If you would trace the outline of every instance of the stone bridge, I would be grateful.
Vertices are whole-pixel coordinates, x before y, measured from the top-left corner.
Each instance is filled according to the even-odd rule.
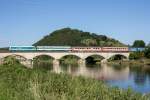
[[[90,56],[94,55],[98,55],[104,58],[102,61],[103,63],[107,61],[107,60],[113,56],[117,55],[121,55],[127,58],[127,60],[129,56],[129,52],[12,52],[8,53],[0,53],[0,63],[4,62],[3,61],[3,58],[10,56],[17,56],[21,58],[22,58],[24,59],[20,62],[26,65],[28,65],[32,64],[32,60],[36,57],[38,56],[45,55],[52,57],[54,60],[53,59],[53,64],[59,64],[59,59],[60,59],[65,56],[69,55],[73,55],[78,57],[80,58],[79,62],[81,63],[85,63],[85,59]]]

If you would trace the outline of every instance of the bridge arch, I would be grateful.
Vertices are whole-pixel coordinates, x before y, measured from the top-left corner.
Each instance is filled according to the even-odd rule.
[[[40,68],[50,70],[53,68],[52,65],[55,58],[49,55],[45,54],[41,54],[34,56],[32,60],[32,67],[35,68]]]
[[[80,59],[81,59],[81,57],[77,55],[73,54],[67,54],[60,57],[61,60],[63,57],[72,56],[76,57]]]
[[[3,56],[2,60],[3,59],[4,59],[8,57],[14,57],[19,60],[24,61],[26,61],[28,59],[22,55],[12,54],[8,55]]]
[[[85,59],[91,56],[96,55],[105,59],[106,57],[104,55],[97,53],[92,54],[94,53],[85,55],[83,59]]]
[[[19,63],[26,66],[26,65],[29,66],[25,63],[28,62],[28,59],[22,55],[16,54],[7,54],[2,57],[0,62],[2,63],[0,64],[12,64]],[[8,57],[9,60],[7,60]],[[14,58],[15,58],[15,59],[14,60]]]
[[[52,58],[54,61],[55,57],[53,55],[45,54],[37,54],[33,56],[32,59],[32,60],[38,57],[42,56],[46,56]]]
[[[88,63],[94,63],[101,62],[104,58],[105,60],[105,57],[99,54],[91,54],[87,56],[86,55],[85,62]]]
[[[63,63],[74,64],[79,62],[81,58],[80,56],[72,54],[68,54],[61,56],[61,58],[59,60],[60,63]]]
[[[40,54],[35,56],[31,59],[34,59],[42,56],[46,56],[50,58],[55,59],[53,56],[45,54]]]
[[[118,56],[118,60],[121,59],[119,60],[124,59],[128,59],[128,55],[127,54],[117,53],[118,54],[113,54],[107,58],[107,60],[112,58]],[[117,60],[117,59],[116,58],[116,60]]]

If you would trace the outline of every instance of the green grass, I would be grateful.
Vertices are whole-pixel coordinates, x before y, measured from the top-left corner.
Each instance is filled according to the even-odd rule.
[[[122,90],[115,87],[113,88],[108,87],[104,82],[92,79],[80,77],[73,77],[66,74],[56,74],[44,69],[28,69],[23,66],[19,64],[14,64],[16,65],[1,65],[0,68],[0,100],[147,100],[149,99],[141,94],[133,92],[131,89],[126,90]]]

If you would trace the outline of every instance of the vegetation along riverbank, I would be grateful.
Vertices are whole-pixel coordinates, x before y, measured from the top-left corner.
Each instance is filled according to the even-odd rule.
[[[15,63],[12,63],[12,61],[5,61],[8,63],[4,63],[6,64],[0,66],[0,99],[3,100],[148,100],[148,96],[140,94],[135,92],[130,89],[126,90],[124,90],[114,87],[110,87],[106,85],[103,81],[100,81],[92,79],[80,77],[76,77],[70,76],[66,74],[60,74],[52,73],[51,71],[43,69],[36,68],[32,69],[28,69],[26,68],[17,61],[13,59]]]

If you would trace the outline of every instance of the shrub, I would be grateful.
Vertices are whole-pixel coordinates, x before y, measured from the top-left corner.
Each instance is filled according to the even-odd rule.
[[[15,65],[9,65],[11,66],[6,65],[0,66],[0,99],[3,100],[148,100],[147,96],[143,96],[140,94],[135,92],[130,89],[126,90],[124,90],[117,88],[108,87],[108,86],[104,84],[104,82],[92,79],[86,78],[80,77],[82,76],[76,77],[70,76],[66,74],[57,74],[46,70],[44,71],[40,69],[27,69],[22,66],[23,65],[17,64]]]
[[[150,47],[148,47],[145,51],[145,57],[150,58]]]

